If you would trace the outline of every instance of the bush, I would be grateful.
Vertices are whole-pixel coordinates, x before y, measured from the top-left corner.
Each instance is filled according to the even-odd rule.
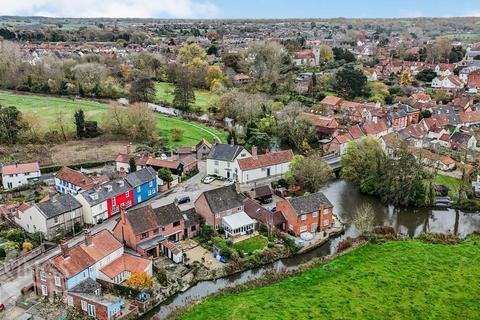
[[[156,278],[159,283],[164,286],[167,285],[168,281],[166,271],[162,268],[160,268],[156,273]]]
[[[351,238],[352,237],[347,237],[347,238],[341,241],[340,242],[337,249],[337,253],[340,253],[347,250],[351,248],[355,242],[355,239]]]
[[[425,242],[436,244],[455,244],[459,242],[460,240],[458,236],[453,234],[433,233],[423,232],[417,237],[421,240]]]

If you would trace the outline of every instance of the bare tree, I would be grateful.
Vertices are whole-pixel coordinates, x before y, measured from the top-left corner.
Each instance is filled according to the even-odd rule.
[[[375,216],[373,208],[371,204],[367,203],[365,203],[356,209],[356,211],[352,219],[352,221],[354,225],[359,231],[363,233],[364,232],[370,231],[373,229]]]

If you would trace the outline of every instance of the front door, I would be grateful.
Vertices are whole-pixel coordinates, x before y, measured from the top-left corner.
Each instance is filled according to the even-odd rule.
[[[271,171],[270,170],[272,169],[268,168],[267,169],[267,176],[269,177],[271,175]]]
[[[230,179],[230,171],[227,171],[226,176],[227,179]]]

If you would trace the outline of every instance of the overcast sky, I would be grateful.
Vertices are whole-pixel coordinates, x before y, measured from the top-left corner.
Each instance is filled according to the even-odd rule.
[[[315,18],[348,17],[364,18],[371,17],[416,17],[425,16],[429,17],[464,16],[480,16],[480,0],[339,0],[335,1],[329,0],[0,0],[0,15],[14,15],[27,16],[36,15],[56,17],[103,17],[176,18]]]

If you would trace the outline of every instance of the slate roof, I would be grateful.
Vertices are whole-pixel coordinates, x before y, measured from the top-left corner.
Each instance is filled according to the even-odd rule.
[[[243,202],[246,197],[242,194],[237,193],[235,185],[231,185],[233,186],[228,186],[206,191],[203,193],[208,204],[210,208],[213,213],[217,213],[242,206]]]
[[[126,211],[126,216],[135,234],[139,234],[151,229],[162,226],[170,224],[177,221],[181,221],[183,219],[182,212],[176,204],[172,203],[167,205],[156,208],[152,208],[151,206],[147,206]]]
[[[190,208],[182,213],[183,218],[185,222],[185,227],[188,228],[189,228],[194,225],[199,225],[200,223],[201,217],[198,213],[197,215],[195,208]]]
[[[105,183],[98,188],[94,188],[81,192],[80,195],[84,197],[85,200],[92,206],[96,205],[122,193],[124,193],[128,191],[132,188],[129,183],[123,179],[118,179]],[[109,186],[111,187],[111,191],[108,190]]]
[[[71,289],[70,288],[69,292],[78,293],[90,294],[94,295],[96,291],[96,290],[101,289],[101,285],[97,282],[91,278],[87,278],[87,279],[81,282],[77,285]]]
[[[157,175],[156,171],[151,167],[147,167],[142,169],[128,174],[125,178],[125,179],[132,187],[136,187],[142,185],[151,181],[155,179]]]
[[[251,217],[251,218],[261,222],[261,223],[266,224],[272,223],[276,226],[286,222],[286,219],[281,211],[277,211],[273,213],[263,207],[253,200],[247,198],[244,203],[244,212]]]
[[[50,219],[65,213],[78,209],[82,207],[81,203],[74,198],[71,194],[64,194],[60,195],[56,195],[52,197],[48,200],[43,202],[37,203],[36,205],[40,212],[48,219]]]
[[[238,145],[226,144],[215,144],[210,151],[207,157],[207,159],[219,160],[220,161],[232,161],[244,150],[243,146]]]
[[[258,198],[266,196],[272,196],[273,194],[272,190],[269,185],[262,185],[264,186],[259,186],[254,189],[254,194],[255,198]]]
[[[314,193],[294,198],[290,199],[289,201],[292,206],[295,210],[298,215],[299,215],[315,211],[318,211],[322,203],[324,204],[324,208],[332,208],[333,206],[326,196],[322,192]]]

